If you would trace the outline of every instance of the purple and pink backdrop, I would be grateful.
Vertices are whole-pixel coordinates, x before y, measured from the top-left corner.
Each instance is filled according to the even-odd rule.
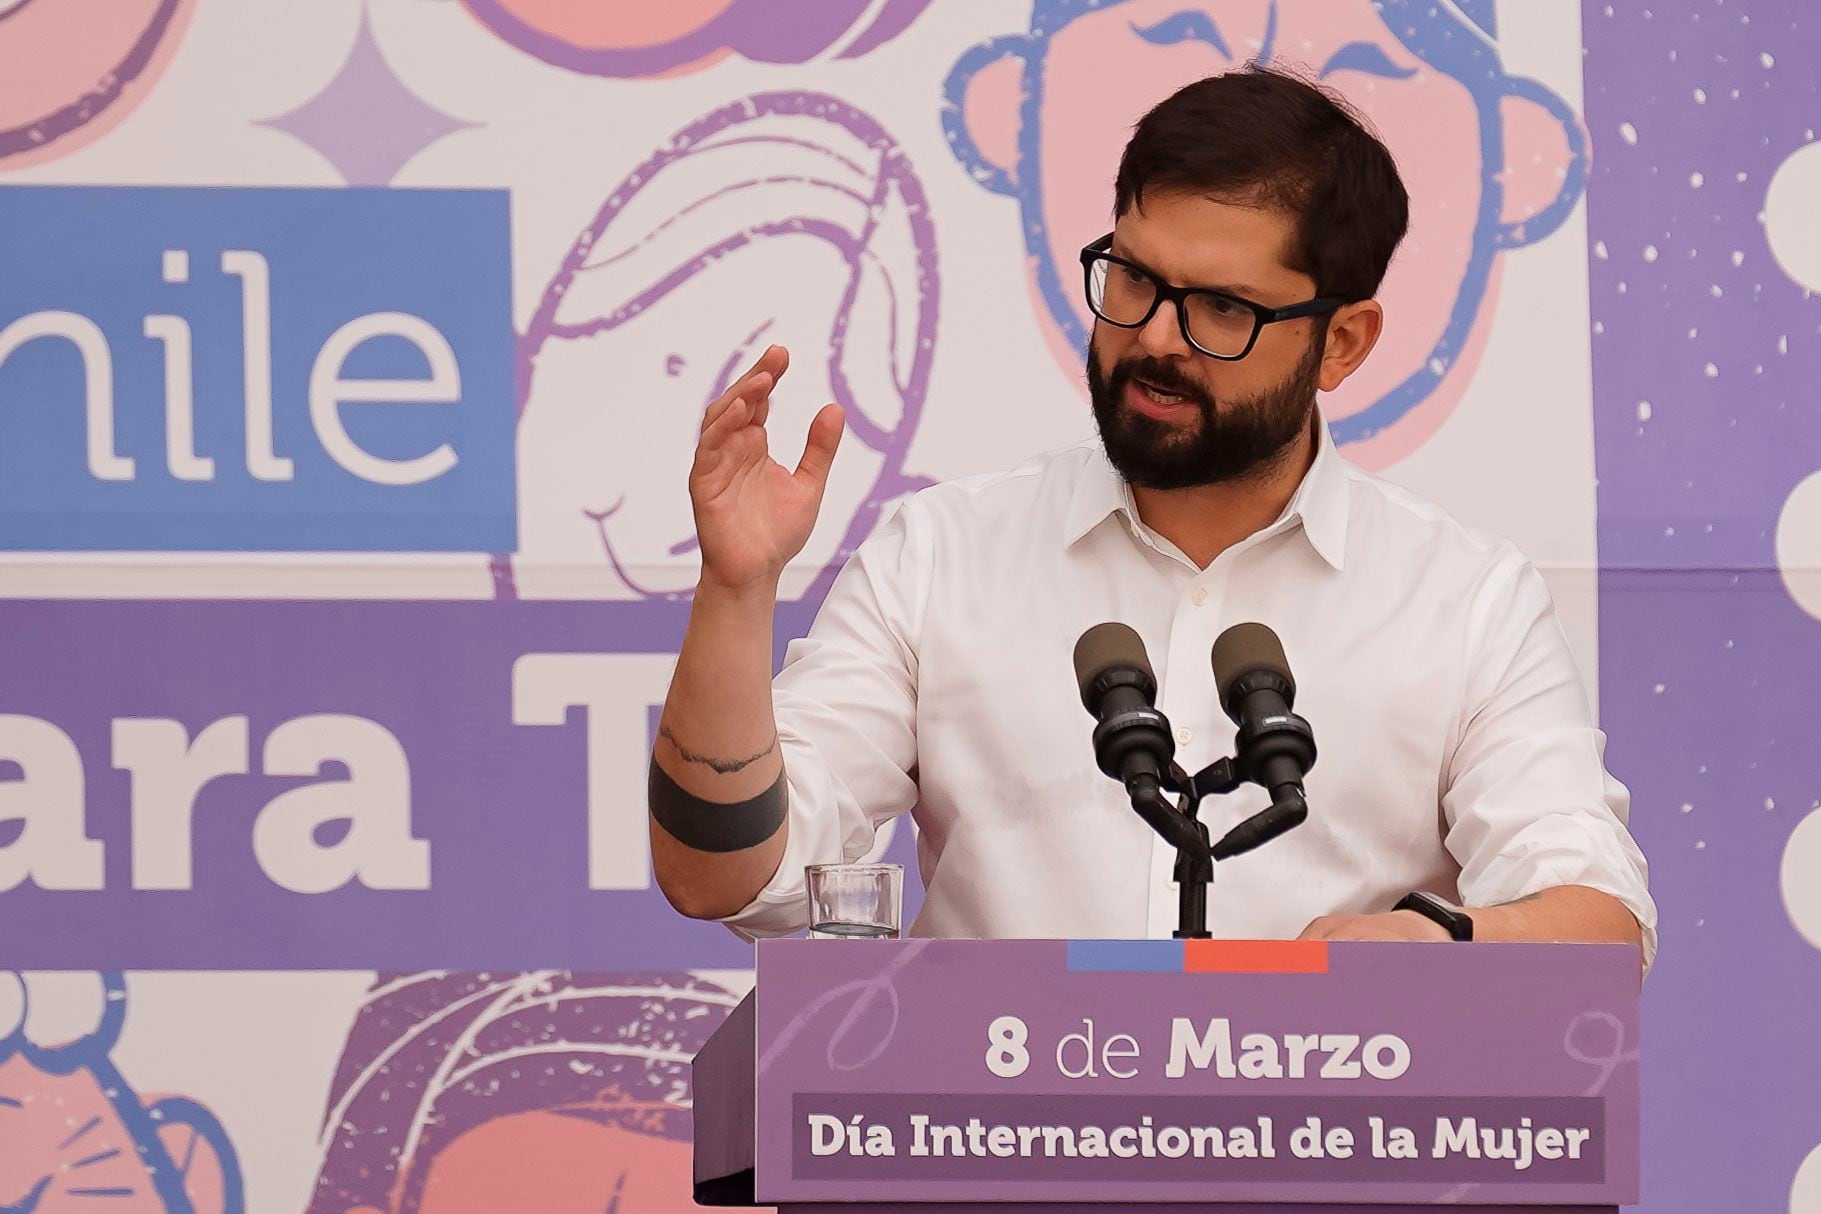
[[[1803,388],[1819,374],[1821,35],[1801,0],[1551,0],[701,0],[581,5],[539,0],[0,1],[0,966],[0,1127],[0,1203],[163,1211],[586,1210],[688,1206],[689,1057],[751,981],[751,949],[719,928],[680,920],[651,883],[642,806],[644,755],[687,613],[697,556],[683,479],[702,407],[767,343],[789,344],[794,368],[773,414],[780,458],[794,459],[813,411],[839,399],[851,418],[821,523],[786,585],[780,635],[806,628],[834,570],[902,495],[1087,436],[1073,250],[1106,231],[1116,153],[1136,116],[1179,84],[1258,58],[1297,66],[1348,96],[1396,153],[1413,193],[1412,233],[1386,280],[1387,336],[1364,371],[1323,405],[1348,456],[1517,541],[1544,570],[1599,709],[1662,909],[1662,953],[1644,996],[1644,1210],[1821,1213],[1821,754],[1810,737],[1821,658],[1821,425]],[[880,848],[911,859],[907,821]]]

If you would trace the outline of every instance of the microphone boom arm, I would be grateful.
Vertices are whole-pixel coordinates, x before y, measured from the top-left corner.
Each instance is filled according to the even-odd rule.
[[[1287,788],[1280,791],[1277,798],[1270,806],[1235,826],[1211,848],[1213,860],[1226,860],[1251,850],[1299,825],[1306,819],[1308,812],[1307,800],[1294,789]]]
[[[1159,779],[1148,775],[1139,775],[1128,786],[1132,807],[1149,825],[1182,855],[1211,863],[1212,855],[1208,832],[1189,808],[1193,800],[1180,808],[1169,803]]]
[[[1225,757],[1191,775],[1173,761],[1162,778],[1146,773],[1136,775],[1126,784],[1133,810],[1179,853],[1173,876],[1179,887],[1179,924],[1175,938],[1209,938],[1206,922],[1207,888],[1214,878],[1214,863],[1246,853],[1300,825],[1308,816],[1307,801],[1297,784],[1285,784],[1274,789],[1271,805],[1234,826],[1219,841],[1211,843],[1208,828],[1198,817],[1200,803],[1206,796],[1230,794],[1246,782],[1234,757]],[[1171,805],[1165,790],[1179,794],[1181,805]],[[1306,733],[1307,725],[1295,717],[1300,732]]]
[[[1291,786],[1276,789],[1272,804],[1234,827],[1212,845],[1211,856],[1216,861],[1228,859],[1254,849],[1301,824],[1307,818],[1308,806],[1305,797]],[[1236,760],[1230,757],[1221,759],[1190,776],[1185,776],[1177,769],[1178,786],[1186,797],[1185,812],[1194,815],[1203,797],[1231,793],[1246,781],[1235,772]]]

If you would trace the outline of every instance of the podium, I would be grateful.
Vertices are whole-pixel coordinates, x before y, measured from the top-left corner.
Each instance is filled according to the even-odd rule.
[[[1324,942],[927,940],[761,941],[755,988],[695,1057],[695,1200],[704,1204],[930,1213],[987,1207],[1010,1214],[1101,1206],[1179,1214],[1198,1206],[1228,1214],[1379,1214],[1445,1205],[1516,1214],[1608,1214],[1639,1199],[1638,953],[1624,945],[1329,943]]]

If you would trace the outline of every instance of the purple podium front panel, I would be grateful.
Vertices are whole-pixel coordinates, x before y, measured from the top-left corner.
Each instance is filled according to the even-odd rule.
[[[778,940],[758,947],[755,1197],[763,1203],[1258,1203],[1608,1207],[1638,1200],[1638,954],[1627,946],[1480,944]]]

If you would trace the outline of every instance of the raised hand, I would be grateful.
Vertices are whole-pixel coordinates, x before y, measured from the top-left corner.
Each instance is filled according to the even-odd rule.
[[[805,545],[816,521],[833,458],[844,427],[843,410],[834,403],[823,408],[811,423],[807,445],[796,470],[789,470],[770,456],[765,426],[772,392],[789,365],[788,350],[776,345],[768,347],[755,364],[707,408],[688,484],[702,556],[703,586],[738,591],[774,586],[786,565]]]

